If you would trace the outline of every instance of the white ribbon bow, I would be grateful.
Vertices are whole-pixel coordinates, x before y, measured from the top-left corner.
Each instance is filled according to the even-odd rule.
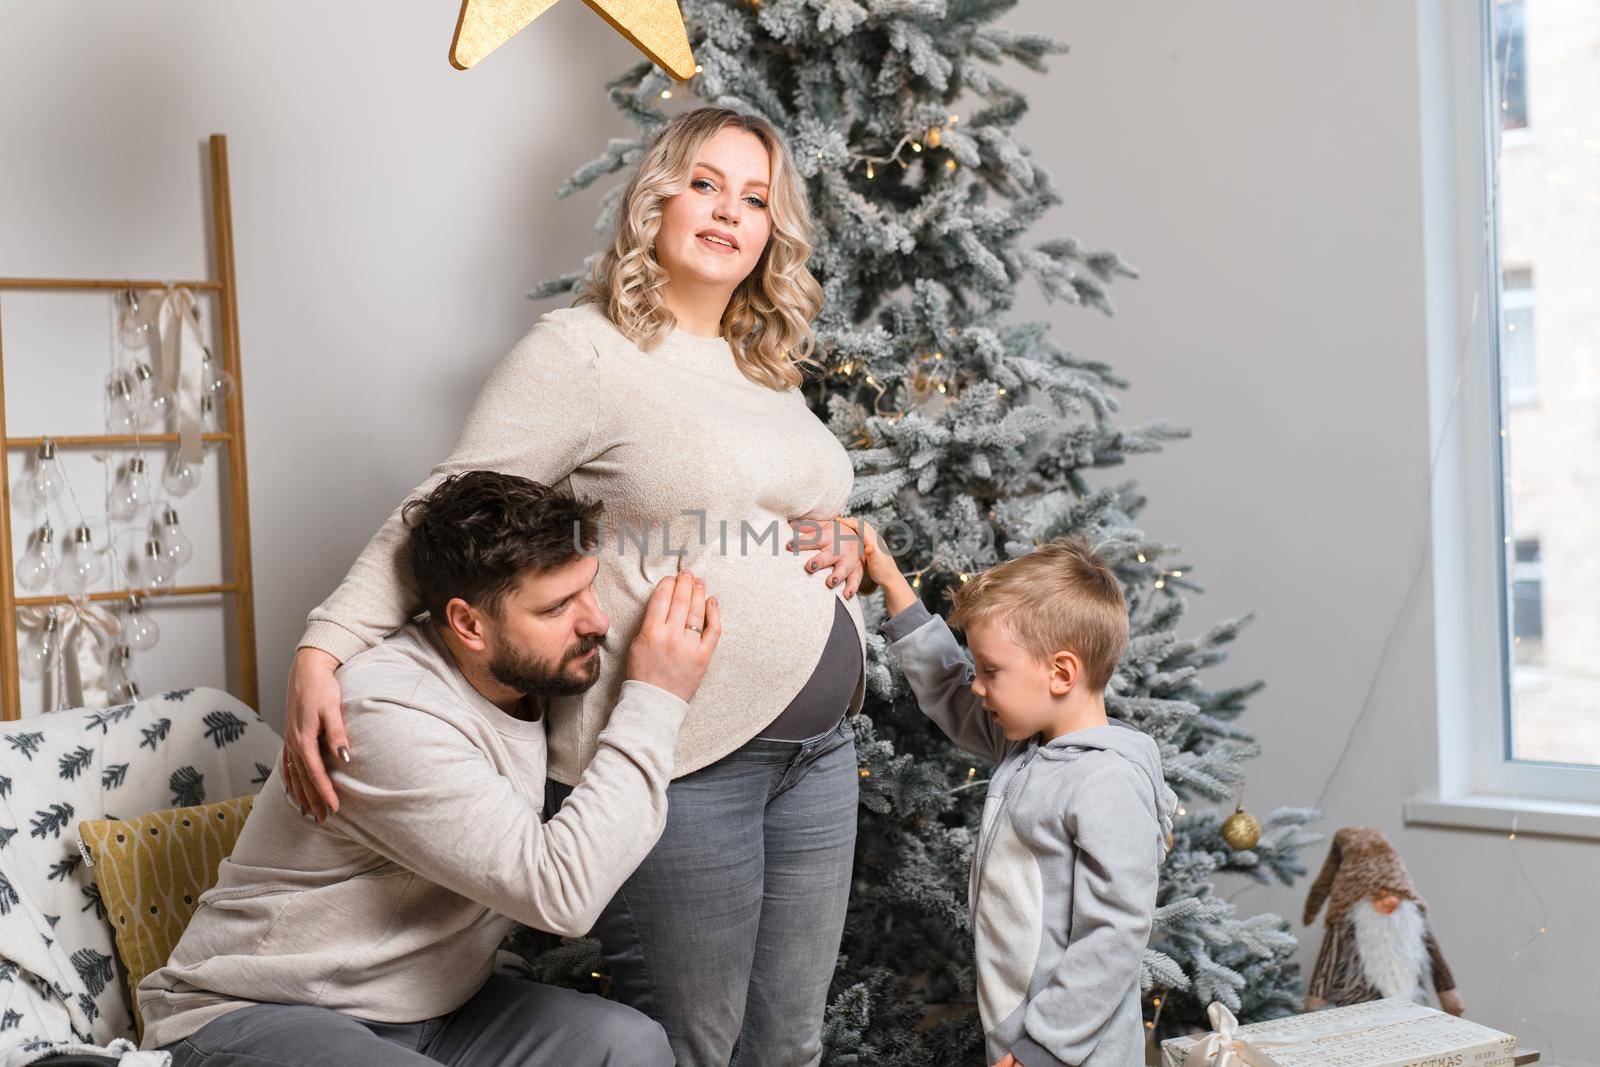
[[[56,614],[60,647],[58,653],[62,686],[56,690],[53,676],[47,681],[46,704],[52,708],[75,707],[103,707],[110,704],[106,683],[107,665],[102,649],[115,643],[121,632],[121,619],[86,598],[74,598],[52,604],[17,608],[20,624],[37,629],[43,626],[52,608]]]
[[[169,285],[161,290],[146,290],[134,306],[124,312],[133,322],[146,327],[152,342],[150,350],[157,375],[178,401],[178,459],[187,464],[197,464],[202,457],[200,406],[200,367],[206,342],[200,335],[200,311],[193,292],[180,285]]]
[[[1240,1025],[1232,1012],[1221,1001],[1213,1001],[1208,1008],[1208,1015],[1213,1031],[1187,1050],[1183,1067],[1270,1067],[1272,1060],[1258,1053],[1264,1048],[1275,1047],[1283,1042],[1259,1042],[1254,1044],[1235,1037]]]
[[[160,377],[177,398],[178,431],[180,436],[179,459],[184,464],[197,464],[202,461],[201,356],[206,350],[200,331],[200,321],[195,297],[189,289],[169,284],[159,295],[159,305],[155,313],[157,343],[154,347]]]

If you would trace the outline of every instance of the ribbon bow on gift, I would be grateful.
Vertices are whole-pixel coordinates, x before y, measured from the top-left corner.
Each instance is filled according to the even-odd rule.
[[[1280,1046],[1286,1042],[1246,1041],[1235,1036],[1240,1025],[1232,1012],[1221,1002],[1213,1000],[1208,1009],[1208,1015],[1213,1031],[1187,1050],[1183,1067],[1272,1067],[1271,1059],[1262,1054],[1262,1050]]]

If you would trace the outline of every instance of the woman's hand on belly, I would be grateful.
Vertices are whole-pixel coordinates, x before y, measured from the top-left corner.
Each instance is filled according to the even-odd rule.
[[[792,518],[787,520],[795,532],[787,547],[794,553],[809,552],[816,553],[805,565],[808,572],[817,572],[830,567],[834,570],[826,582],[830,589],[843,584],[845,598],[850,599],[865,582],[865,592],[871,593],[876,586],[867,578],[864,562],[864,543],[853,527],[841,521],[841,515],[830,518]]]

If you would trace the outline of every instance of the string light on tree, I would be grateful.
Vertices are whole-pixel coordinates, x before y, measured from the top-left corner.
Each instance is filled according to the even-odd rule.
[[[959,114],[952,114],[939,125],[929,127],[920,134],[911,133],[905,134],[888,154],[880,156],[857,154],[846,168],[847,172],[854,169],[858,163],[864,163],[866,176],[870,181],[876,174],[875,164],[898,163],[903,170],[909,165],[901,155],[901,150],[909,146],[914,154],[922,154],[924,140],[930,148],[938,148],[942,143],[941,127],[954,127],[959,121]],[[945,159],[945,167],[952,172],[957,168],[953,157]],[[823,158],[824,153],[819,149],[818,158]]]

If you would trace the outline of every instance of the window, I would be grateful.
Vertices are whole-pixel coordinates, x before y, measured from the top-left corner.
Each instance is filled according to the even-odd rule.
[[[1509,406],[1520,407],[1536,404],[1538,397],[1538,379],[1534,325],[1534,305],[1531,269],[1521,268],[1502,271],[1501,310],[1501,326],[1499,356],[1501,373],[1506,389],[1506,399]]]
[[[1595,411],[1600,392],[1600,248],[1591,225],[1600,201],[1600,148],[1580,123],[1600,105],[1588,59],[1578,50],[1564,48],[1528,53],[1527,44],[1542,41],[1540,19],[1549,20],[1550,33],[1573,33],[1574,22],[1587,22],[1589,37],[1600,43],[1600,15],[1593,7],[1547,2],[1525,12],[1522,0],[1495,3],[1492,84],[1500,90],[1502,128],[1526,122],[1525,80],[1529,66],[1537,61],[1541,91],[1550,101],[1540,138],[1498,155],[1493,204],[1499,279],[1496,363],[1502,388],[1497,442],[1503,483],[1501,517],[1506,609],[1503,613],[1509,673],[1506,752],[1509,759],[1600,766],[1600,604],[1592,594],[1600,575],[1595,545],[1600,539],[1600,423]],[[1534,332],[1535,277],[1560,276],[1563,283],[1539,288],[1540,332]]]
[[[1406,818],[1413,823],[1544,832],[1600,839],[1600,574],[1600,231],[1600,141],[1589,117],[1600,112],[1600,87],[1589,58],[1600,45],[1600,7],[1582,0],[1418,0],[1429,420],[1433,624],[1439,753],[1437,789],[1409,800]],[[1529,79],[1538,86],[1537,117],[1529,113]]]
[[[1540,542],[1535,539],[1515,541],[1512,577],[1513,604],[1512,623],[1516,688],[1523,688],[1522,678],[1538,678],[1543,662],[1543,642],[1542,568],[1540,562]]]
[[[1525,0],[1498,0],[1495,7],[1495,82],[1502,130],[1514,130],[1526,128],[1528,124],[1527,97],[1527,63],[1525,46]]]

